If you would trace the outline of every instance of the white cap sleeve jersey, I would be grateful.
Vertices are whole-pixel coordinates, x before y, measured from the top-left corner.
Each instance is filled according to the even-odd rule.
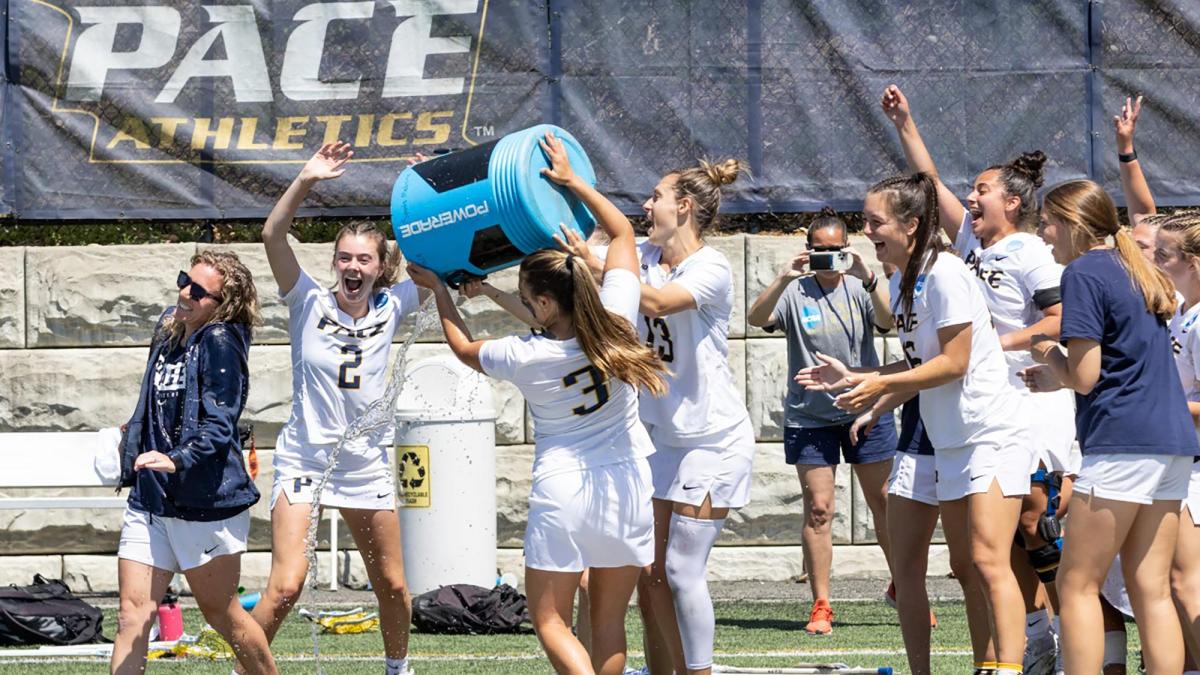
[[[356,321],[338,308],[332,291],[318,285],[314,279],[302,270],[296,284],[284,297],[289,313],[289,334],[291,346],[293,399],[290,419],[280,433],[278,445],[293,448],[336,443],[349,423],[385,391],[390,346],[403,317],[419,308],[417,288],[410,280],[378,291],[366,316]],[[369,435],[365,443],[374,446],[391,444],[394,430],[390,425]]]
[[[1043,314],[1034,301],[1034,292],[1060,287],[1063,267],[1054,260],[1050,247],[1037,236],[1022,232],[1014,233],[985,248],[971,229],[971,215],[966,212],[954,247],[978,278],[998,334],[1002,335],[1021,330],[1042,319]]]
[[[482,370],[491,377],[512,381],[519,389],[529,405],[534,424],[535,452],[533,472],[535,479],[566,471],[576,471],[646,456],[653,452],[653,446],[638,418],[638,393],[632,385],[615,378],[606,378],[588,360],[576,339],[557,340],[541,335],[513,336],[484,342],[479,355]],[[600,298],[607,309],[632,319],[636,316],[640,295],[640,281],[625,269],[606,272]]]
[[[910,364],[914,367],[941,354],[938,328],[970,323],[972,327],[972,344],[967,374],[961,379],[920,392],[920,410],[923,423],[935,449],[955,448],[987,442],[1004,445],[1017,427],[1024,411],[1024,397],[1008,384],[1008,369],[982,293],[966,265],[951,253],[941,252],[931,270],[918,276],[910,313],[903,312],[900,294],[901,274],[894,274],[890,281],[892,305],[901,340]]]
[[[641,396],[641,418],[652,430],[656,441],[680,447],[692,446],[720,436],[749,417],[729,366],[728,329],[734,301],[731,268],[726,258],[714,248],[705,245],[669,272],[660,265],[661,249],[647,242],[639,245],[643,282],[657,289],[671,283],[684,287],[694,297],[697,308],[658,318],[643,317],[637,329],[646,343],[657,351],[669,369],[668,393],[661,397]]]

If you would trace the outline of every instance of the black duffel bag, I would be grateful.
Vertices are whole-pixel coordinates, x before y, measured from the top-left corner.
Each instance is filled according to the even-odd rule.
[[[453,584],[430,591],[414,598],[412,605],[413,624],[421,632],[441,634],[490,634],[523,632],[520,625],[527,620],[527,609],[526,598],[511,586],[505,584],[489,589],[468,584]]]
[[[14,586],[0,587],[0,646],[39,645],[73,645],[107,641],[102,634],[102,612],[73,595],[67,585],[60,580],[48,580],[37,574],[32,585],[21,587]]]

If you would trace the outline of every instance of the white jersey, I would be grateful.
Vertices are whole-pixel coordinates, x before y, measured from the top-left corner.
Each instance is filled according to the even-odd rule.
[[[646,394],[641,397],[641,418],[650,428],[655,440],[677,447],[693,446],[718,439],[748,418],[748,413],[729,366],[728,330],[734,302],[732,272],[727,259],[714,248],[705,245],[668,272],[660,264],[662,250],[646,241],[639,246],[642,281],[655,288],[677,283],[694,297],[696,309],[657,318],[642,316],[638,329],[645,343],[656,350],[669,369],[668,394],[657,398]]]
[[[1169,328],[1176,366],[1186,398],[1190,403],[1200,401],[1200,338],[1200,326],[1196,325],[1200,315],[1200,302],[1185,310],[1182,305],[1169,324]],[[1198,437],[1200,437],[1200,429],[1197,429]]]
[[[1052,250],[1040,237],[1023,232],[1013,233],[985,248],[971,228],[971,215],[966,211],[954,247],[977,278],[998,336],[1022,330],[1044,318],[1044,314],[1035,301],[1035,293],[1052,291],[1060,287],[1063,267],[1054,260]],[[1020,371],[1035,364],[1030,351],[1003,351],[1008,364],[1010,385],[1023,395],[1030,396],[1033,402],[1032,416],[1028,418],[1035,437],[1034,444],[1053,445],[1043,449],[1061,456],[1071,445],[1075,437],[1074,410],[1074,393],[1066,389],[1052,392],[1032,393],[1019,376]]]
[[[972,327],[972,345],[967,373],[963,378],[920,392],[920,413],[928,435],[935,449],[956,448],[988,442],[1004,446],[1014,434],[1020,433],[1019,420],[1023,419],[1025,398],[1008,384],[1008,369],[985,301],[972,273],[960,259],[948,252],[941,252],[929,271],[918,275],[910,312],[903,312],[900,290],[902,274],[894,274],[890,281],[891,302],[901,340],[909,363],[914,367],[941,354],[938,330],[945,327],[970,323]]]
[[[513,382],[525,397],[533,419],[535,446],[533,473],[535,479],[567,471],[578,471],[649,455],[655,451],[638,417],[638,392],[632,385],[612,377],[607,378],[590,362],[575,338],[560,340],[542,335],[526,335],[486,341],[479,353],[481,368],[488,376]],[[605,273],[600,295],[603,306],[633,324],[637,318],[640,295],[640,282],[634,274],[625,269],[613,269]]]
[[[288,307],[291,348],[293,398],[290,419],[280,432],[277,446],[289,450],[334,444],[340,439],[348,424],[384,393],[386,386],[389,349],[404,316],[418,309],[419,298],[416,286],[410,280],[378,291],[374,296],[369,313],[357,321],[338,309],[333,292],[323,287],[302,270],[294,287],[283,297]],[[370,434],[355,446],[384,446],[392,443],[394,428],[391,424]]]

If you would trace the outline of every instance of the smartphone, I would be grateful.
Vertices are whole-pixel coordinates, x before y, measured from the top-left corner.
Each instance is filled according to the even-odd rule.
[[[814,271],[847,271],[851,266],[850,255],[844,251],[815,251],[810,254],[809,263],[810,269]]]

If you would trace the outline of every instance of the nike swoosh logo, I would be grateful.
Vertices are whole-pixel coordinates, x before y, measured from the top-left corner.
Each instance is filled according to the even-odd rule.
[[[982,475],[975,476],[971,476],[969,480],[973,482],[974,481],[981,478],[986,477],[986,474],[980,474]]]
[[[702,487],[702,484],[688,485],[683,485],[682,488],[684,491],[696,489]]]
[[[389,493],[383,493],[375,495],[378,500],[379,499],[385,498],[389,496]]]
[[[211,553],[216,550],[219,546],[219,544],[218,544],[204,551],[204,554],[207,555]]]
[[[997,261],[1001,261],[1007,259],[1008,255],[1003,255],[1005,256],[994,256],[992,260]]]

